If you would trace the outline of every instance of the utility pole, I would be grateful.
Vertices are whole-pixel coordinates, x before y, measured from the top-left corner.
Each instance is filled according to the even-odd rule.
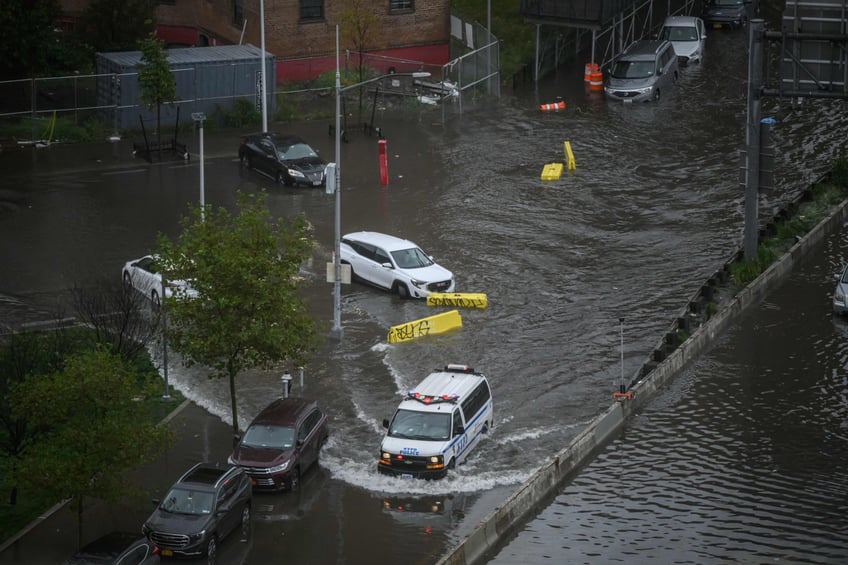
[[[759,202],[760,134],[762,83],[764,19],[750,20],[746,135],[746,172],[744,218],[743,248],[745,261],[750,262],[758,259],[759,228],[758,212]]]

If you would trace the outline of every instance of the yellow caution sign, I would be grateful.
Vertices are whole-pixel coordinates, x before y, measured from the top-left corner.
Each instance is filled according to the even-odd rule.
[[[485,309],[487,306],[487,295],[483,293],[432,293],[427,296],[426,302],[428,306],[449,306],[456,307]]]
[[[550,164],[546,164],[541,175],[541,180],[557,180],[560,178],[563,167],[562,163],[552,163]]]
[[[398,325],[390,328],[388,334],[387,339],[388,343],[398,343],[429,335],[442,334],[461,327],[462,325],[461,317],[457,309],[447,312]]]
[[[576,164],[569,141],[564,141],[564,153],[567,165],[568,165],[568,170],[576,170]]]

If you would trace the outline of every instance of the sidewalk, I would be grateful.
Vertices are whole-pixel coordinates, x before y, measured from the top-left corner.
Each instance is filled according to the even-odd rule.
[[[134,143],[143,143],[143,138],[138,134],[127,134],[128,136],[114,141],[106,140],[78,143],[68,143],[56,142],[41,148],[26,146],[0,151],[0,165],[7,174],[32,174],[49,170],[64,171],[70,173],[76,170],[108,169],[131,167],[143,168],[187,162],[179,156],[164,151],[161,163],[156,157],[151,164],[140,156],[134,155],[133,149]],[[237,158],[240,136],[261,130],[261,126],[242,128],[204,128],[204,158]],[[329,119],[269,125],[269,130],[293,134],[302,137],[315,147],[330,145],[331,140],[328,131]],[[193,126],[183,124],[177,141],[186,145],[190,162],[196,162],[199,158],[199,133]],[[333,160],[328,153],[327,160]],[[169,137],[174,132],[168,131]]]
[[[157,460],[133,472],[127,490],[128,494],[134,487],[147,490],[131,502],[119,505],[87,500],[83,521],[83,543],[87,543],[106,533],[116,530],[137,531],[141,536],[141,525],[153,509],[151,498],[161,498],[177,478],[192,465],[200,461],[225,462],[231,452],[232,440],[232,427],[193,402],[186,400],[162,423],[170,426],[175,432],[175,444]],[[64,504],[58,504],[12,538],[0,545],[0,565],[11,564],[43,565],[60,564],[77,550],[77,513]]]

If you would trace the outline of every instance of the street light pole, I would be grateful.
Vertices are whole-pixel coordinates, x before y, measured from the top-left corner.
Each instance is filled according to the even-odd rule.
[[[340,220],[341,210],[340,194],[341,180],[340,153],[340,101],[341,91],[339,57],[339,27],[337,23],[336,28],[336,73],[335,80],[336,98],[335,121],[335,224],[334,251],[334,318],[332,330],[335,337],[341,338],[343,330],[341,324],[341,306],[340,302],[341,282],[340,239],[341,224]]]
[[[340,120],[341,112],[341,92],[383,79],[389,75],[384,75],[341,88],[339,53],[339,28],[336,24],[336,70],[335,83],[336,99],[335,122],[335,219],[334,242],[334,314],[332,330],[333,337],[341,339],[343,331],[341,324],[341,266],[340,251],[341,229],[341,169],[340,162],[341,128]],[[413,72],[409,73],[397,73],[390,76],[410,76],[414,78],[424,78],[432,76],[429,72]]]
[[[203,124],[206,118],[205,112],[192,113],[192,119],[199,124],[199,144],[200,166],[199,178],[200,180],[200,200],[201,218],[205,220],[205,182],[204,175],[205,171],[204,148],[204,133]]]
[[[260,0],[260,24],[261,62],[261,104],[262,126],[262,132],[268,132],[266,97],[266,85],[267,81],[266,64],[265,39],[264,14],[264,0]]]

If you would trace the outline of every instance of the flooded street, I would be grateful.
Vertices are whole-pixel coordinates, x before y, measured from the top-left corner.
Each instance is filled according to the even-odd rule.
[[[259,564],[283,557],[297,563],[359,563],[379,558],[388,563],[433,563],[609,404],[621,373],[619,319],[624,318],[624,374],[632,375],[708,276],[741,246],[743,193],[739,151],[744,141],[746,55],[744,34],[714,31],[708,39],[705,62],[682,70],[678,88],[657,104],[617,105],[584,91],[582,72],[567,72],[487,108],[468,106],[442,126],[439,112],[378,119],[388,140],[389,186],[379,186],[376,139],[357,132],[342,148],[342,233],[372,229],[411,239],[456,275],[457,291],[487,293],[487,310],[463,310],[461,331],[389,346],[385,337],[391,326],[442,311],[358,284],[342,288],[342,340],[331,339],[332,285],[323,280],[334,242],[333,197],[320,190],[280,187],[236,163],[238,132],[206,131],[205,197],[208,204],[233,208],[237,191],[267,190],[272,214],[288,218],[303,212],[315,228],[316,252],[307,266],[306,300],[328,336],[319,353],[304,368],[304,388],[295,373],[294,394],[315,397],[330,416],[331,438],[298,496],[257,497],[254,536],[240,561]],[[46,316],[62,290],[110,277],[117,283],[124,262],[152,251],[159,231],[174,236],[187,204],[198,201],[198,161],[150,165],[141,160],[121,167],[114,153],[128,150],[106,145],[101,158],[73,158],[73,148],[52,147],[25,158],[0,153],[0,194],[11,195],[16,206],[0,212],[0,311],[9,326]],[[375,468],[384,417],[390,417],[401,395],[433,369],[448,363],[469,364],[489,377],[493,391],[496,426],[464,465],[440,482],[412,482],[378,475]],[[808,101],[798,109],[787,102],[767,101],[762,114],[776,118],[777,189],[762,194],[761,216],[824,172],[843,148],[848,121],[841,101]],[[171,353],[170,382],[191,399],[228,422],[230,399],[226,381],[209,380],[203,370],[182,368]],[[280,372],[242,374],[237,383],[242,428],[280,391]],[[285,127],[309,140],[329,162],[333,160],[333,141],[324,122]],[[543,164],[563,161],[563,141],[570,141],[578,168],[556,181],[539,181]],[[740,436],[718,428],[711,438],[713,448],[729,450]],[[567,101],[566,111],[541,113],[536,106],[559,96]],[[712,414],[690,409],[691,428],[704,428]],[[822,342],[816,355],[840,360],[844,356]],[[212,446],[210,456],[226,460],[228,444]],[[676,458],[673,444],[659,444],[656,452]],[[550,542],[560,546],[561,530],[553,531]],[[604,453],[602,459],[618,457],[620,447]],[[683,466],[681,473],[697,474],[699,469]],[[685,555],[689,539],[675,549]]]
[[[534,563],[767,563],[842,564],[848,559],[848,377],[848,323],[831,312],[830,301],[835,273],[841,272],[848,257],[848,229],[828,237],[821,248],[776,291],[732,328],[714,349],[699,360],[625,427],[623,434],[561,490],[554,500],[489,562],[495,565]]]

